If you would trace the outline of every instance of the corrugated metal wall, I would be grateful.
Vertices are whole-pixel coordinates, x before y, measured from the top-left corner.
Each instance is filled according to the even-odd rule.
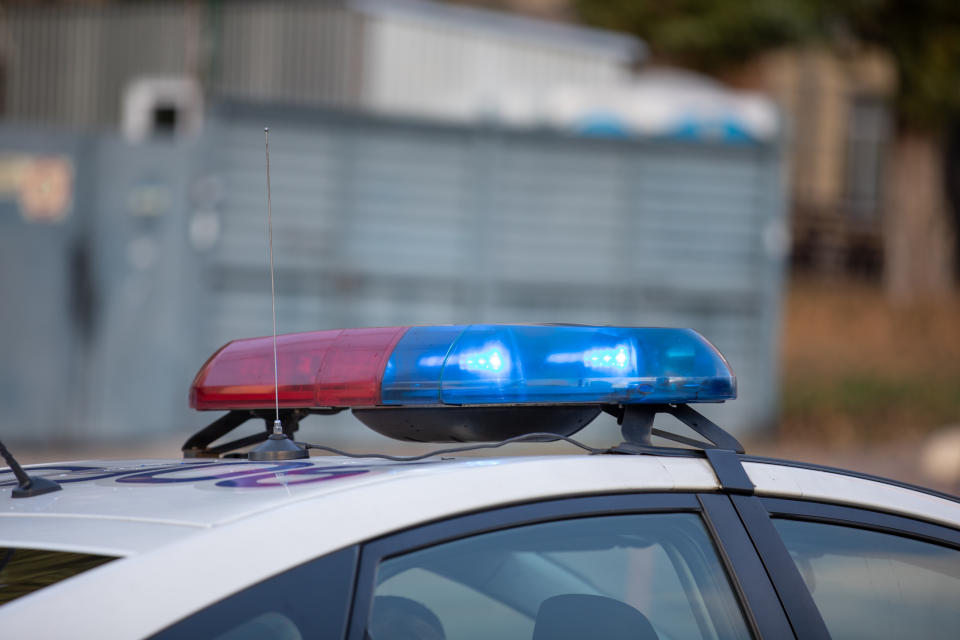
[[[6,179],[0,192],[0,348],[0,432],[6,440],[47,444],[109,438],[147,439],[182,430],[197,418],[186,408],[187,387],[198,366],[203,320],[195,311],[204,292],[197,277],[202,255],[193,249],[189,225],[203,209],[203,178],[209,165],[200,140],[131,145],[117,136],[51,132],[48,127],[0,127],[0,174]],[[28,214],[22,197],[27,185],[11,173],[11,164],[22,158],[27,161],[62,159],[72,168],[73,180],[57,186],[66,188],[69,205],[60,218]]]
[[[465,121],[495,118],[511,108],[511,92],[519,91],[525,96],[561,85],[584,87],[619,85],[629,82],[633,65],[641,54],[640,42],[626,36],[603,33],[607,47],[578,46],[577,33],[568,34],[537,37],[520,29],[497,29],[490,25],[481,28],[465,20],[443,20],[415,14],[389,13],[372,15],[366,23],[365,84],[364,105],[386,113],[423,115]]]
[[[5,404],[0,429],[14,439],[53,442],[63,438],[150,437],[197,427],[210,418],[187,411],[187,389],[193,373],[216,348],[230,339],[271,333],[267,260],[263,124],[270,124],[278,328],[282,332],[356,326],[485,322],[554,322],[695,327],[727,354],[740,380],[740,400],[705,411],[734,430],[770,425],[776,410],[776,350],[783,257],[765,242],[783,223],[779,148],[766,145],[717,145],[584,139],[553,134],[435,125],[304,109],[235,104],[220,107],[202,137],[189,142],[130,145],[114,135],[87,138],[0,128],[0,153],[60,150],[79,168],[72,214],[59,227],[24,223],[11,207],[0,237],[0,256],[14,256],[0,279],[0,298],[8,302],[1,333],[11,357],[0,359],[0,394]],[[90,291],[78,302],[76,255],[85,256]]]
[[[2,115],[10,119],[59,123],[74,126],[112,126],[119,122],[122,92],[129,82],[141,76],[182,76],[199,78],[212,93],[260,99],[345,105],[356,104],[360,94],[363,43],[361,17],[347,9],[323,3],[240,3],[226,4],[172,3],[98,7],[11,7],[0,13],[0,54],[6,73]]]
[[[89,303],[89,255],[87,251],[91,218],[89,206],[94,189],[88,187],[94,175],[92,164],[83,162],[88,156],[90,142],[77,134],[52,135],[47,132],[0,128],[0,172],[4,188],[0,192],[0,407],[0,432],[2,439],[43,441],[68,434],[79,427],[77,417],[84,414],[86,352],[93,328],[93,310]],[[73,174],[70,202],[56,218],[30,216],[11,178],[11,163],[54,157],[67,163]]]
[[[528,89],[559,83],[609,83],[623,80],[641,43],[632,38],[579,28],[531,24],[502,34],[481,19],[488,13],[416,2],[405,12],[388,2],[250,1],[222,3],[144,3],[90,7],[4,7],[0,12],[1,116],[8,119],[78,126],[114,127],[120,120],[121,94],[131,81],[146,76],[179,76],[197,79],[211,99],[226,97],[296,103],[370,108],[388,112],[474,118],[477,100],[485,91],[518,85]],[[493,13],[506,25],[531,22]],[[555,34],[545,39],[539,31],[561,31],[567,42]],[[446,17],[430,17],[436,11]]]
[[[208,16],[207,24],[216,54],[211,63],[209,88],[212,94],[257,99],[269,99],[289,103],[315,103],[345,106],[359,105],[363,80],[364,21],[362,16],[344,8],[322,3],[248,3],[222,4],[217,12]]]
[[[108,9],[89,7],[54,8],[6,7],[0,17],[0,43],[5,74],[3,116],[10,119],[64,124],[72,126],[113,125],[119,121],[121,92],[129,81],[140,75],[192,74],[196,39],[190,40],[188,35],[196,31],[198,13],[195,7],[182,4],[149,5],[113,6]]]
[[[210,348],[235,336],[269,333],[269,283],[266,269],[262,122],[272,122],[271,139],[279,325],[281,332],[347,326],[463,322],[562,322],[695,327],[717,343],[740,375],[741,399],[719,411],[734,427],[767,425],[773,418],[776,402],[776,351],[782,255],[769,241],[783,225],[779,148],[765,145],[711,145],[645,141],[605,141],[505,130],[426,126],[305,112],[237,107],[223,111],[217,154],[223,188],[221,239],[207,261],[211,295],[206,298]]]

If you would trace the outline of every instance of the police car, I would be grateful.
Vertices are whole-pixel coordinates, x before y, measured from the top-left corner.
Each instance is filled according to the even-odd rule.
[[[85,461],[0,470],[0,638],[36,638],[521,639],[957,638],[960,633],[960,502],[957,498],[861,474],[745,455],[738,442],[690,405],[734,399],[737,381],[722,355],[700,335],[690,330],[563,326],[472,325],[327,331],[234,341],[210,357],[191,387],[191,406],[202,411],[227,411],[184,444],[183,459],[158,461]],[[366,426],[394,439],[447,444],[435,455],[418,458],[308,456],[309,449],[330,449],[292,439],[303,416],[349,410]],[[459,450],[530,441],[567,440],[573,454],[520,458],[458,457]],[[623,443],[600,451],[572,437],[603,411],[618,417]],[[656,415],[670,415],[698,435],[691,437],[653,427]],[[265,429],[220,445],[213,444],[249,420],[264,421]]]

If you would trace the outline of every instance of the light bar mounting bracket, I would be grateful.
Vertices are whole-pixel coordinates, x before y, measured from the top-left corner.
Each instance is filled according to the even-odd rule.
[[[181,448],[184,458],[218,458],[232,451],[266,441],[273,431],[274,409],[253,409],[251,410],[233,410],[222,416],[202,429],[187,440]],[[291,440],[298,429],[300,420],[308,414],[330,414],[339,413],[343,409],[333,408],[331,409],[279,409],[279,416],[284,434]],[[263,420],[265,428],[263,432],[237,439],[215,446],[209,446],[214,442],[254,418]]]

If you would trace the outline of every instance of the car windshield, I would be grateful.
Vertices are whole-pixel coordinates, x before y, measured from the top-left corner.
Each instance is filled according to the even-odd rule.
[[[19,548],[0,548],[0,606],[18,598],[89,570],[116,559],[108,556],[57,551]]]

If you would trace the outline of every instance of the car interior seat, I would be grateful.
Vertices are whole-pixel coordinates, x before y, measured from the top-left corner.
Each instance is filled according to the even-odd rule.
[[[645,615],[630,605],[615,599],[602,596],[582,594],[565,594],[549,598],[542,602],[536,616],[533,640],[582,640],[596,638],[607,640],[658,640],[658,635]]]
[[[367,638],[371,640],[445,640],[445,632],[439,619],[432,611],[422,604],[411,599],[397,596],[378,596],[374,598],[370,622],[368,627]]]

